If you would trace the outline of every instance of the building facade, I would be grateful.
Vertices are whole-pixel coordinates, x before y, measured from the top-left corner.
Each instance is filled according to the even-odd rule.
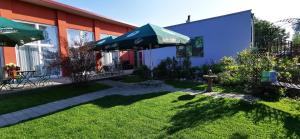
[[[221,16],[220,16],[197,21],[175,25],[167,27],[166,28],[185,35],[190,37],[191,39],[198,38],[198,44],[192,48],[190,48],[190,54],[192,66],[200,66],[204,64],[209,64],[217,62],[224,56],[236,56],[237,53],[251,46],[252,41],[253,29],[253,19],[252,14],[250,10],[240,12]],[[152,60],[152,67],[154,67],[161,62],[160,61],[169,57],[180,57],[179,49],[185,47],[166,47],[152,50],[150,55],[150,50],[144,51],[144,63],[150,67],[150,63]]]
[[[76,47],[76,42],[83,40],[86,41],[92,41],[101,39],[108,36],[118,36],[135,28],[135,26],[114,20],[89,12],[50,0],[0,0],[0,16],[19,22],[27,24],[39,30],[43,30],[45,39],[40,41],[29,43],[23,46],[13,47],[5,47],[1,48],[1,66],[10,63],[14,63],[20,66],[22,70],[36,70],[43,71],[44,66],[51,61],[55,60],[55,55],[62,57],[67,57],[69,48],[72,47]],[[118,52],[102,53],[98,52],[95,59],[98,67],[104,64],[112,64],[112,59],[120,56],[123,61],[127,61],[131,64],[134,64],[134,52]],[[64,75],[66,71],[58,69],[53,69],[52,73]]]

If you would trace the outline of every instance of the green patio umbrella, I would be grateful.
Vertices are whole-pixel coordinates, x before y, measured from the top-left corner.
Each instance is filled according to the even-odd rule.
[[[43,32],[25,24],[16,22],[2,17],[0,17],[0,46],[8,46],[13,47],[16,45],[20,46],[25,44],[31,42],[44,39]]]
[[[134,30],[123,35],[118,37],[110,42],[109,44],[105,44],[107,47],[108,45],[107,50],[124,50],[133,49],[137,50],[150,49],[150,69],[152,69],[152,49],[170,46],[174,46],[185,45],[189,42],[190,38],[186,36],[170,30],[151,24],[147,24],[143,26],[135,29]]]
[[[141,50],[142,49],[150,49],[163,47],[170,46],[184,45],[188,43],[189,41],[189,37],[167,29],[151,24],[147,24],[123,35],[118,37],[111,42],[108,48],[112,50],[116,49],[120,50],[135,49]]]
[[[111,36],[104,38],[100,40],[96,41],[94,45],[95,45],[94,50],[101,50],[105,51],[109,50],[109,44],[115,39]]]

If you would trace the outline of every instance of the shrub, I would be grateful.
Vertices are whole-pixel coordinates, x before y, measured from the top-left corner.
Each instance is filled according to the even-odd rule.
[[[267,83],[263,83],[261,86],[257,87],[255,93],[254,91],[254,95],[268,101],[277,101],[281,98],[285,96],[286,96],[286,90],[285,88],[272,86],[272,85]]]
[[[238,67],[235,61],[232,57],[223,57],[220,61],[220,65],[219,63],[222,72],[218,74],[218,79],[221,84],[226,85],[236,85],[241,84],[240,75],[238,73]]]
[[[287,82],[300,83],[300,73],[299,69],[296,64],[297,64],[299,59],[298,57],[294,58],[289,58],[285,57],[287,58],[278,58],[276,61],[276,63],[275,70],[278,71],[279,74],[278,79],[283,82]]]
[[[261,54],[254,50],[248,49],[239,53],[235,59],[231,57],[225,57],[221,59],[220,63],[222,72],[218,74],[220,83],[226,85],[244,85],[246,89],[255,92],[257,88],[261,87],[261,74],[263,71],[267,71],[272,70],[275,64],[275,58],[267,54]]]
[[[143,65],[139,67],[133,71],[133,75],[135,75],[142,79],[146,79],[144,80],[149,79],[151,78],[151,71],[147,66]]]
[[[249,49],[239,53],[236,60],[238,67],[238,74],[242,83],[246,84],[247,88],[254,91],[256,91],[252,89],[254,89],[261,85],[261,73],[264,71],[268,71],[272,70],[275,64],[275,60],[274,57],[270,56],[271,55],[258,53],[255,51],[251,51],[253,50]]]
[[[154,74],[154,77],[158,79],[182,79],[180,78],[189,79],[194,79],[195,77],[193,67],[192,69],[191,63],[189,57],[184,58],[182,61],[178,61],[175,57],[171,58],[168,57],[160,62],[160,64],[153,70]]]

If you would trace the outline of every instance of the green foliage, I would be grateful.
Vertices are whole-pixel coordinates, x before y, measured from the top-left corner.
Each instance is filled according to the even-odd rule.
[[[300,45],[300,33],[298,32],[296,32],[293,36],[293,43],[296,45]]]
[[[179,79],[181,78],[190,79],[194,78],[194,73],[192,66],[191,68],[191,63],[189,57],[187,57],[183,59],[182,64],[180,64],[181,62],[177,61],[176,57],[170,58],[169,57],[164,60],[162,60],[158,66],[153,70],[154,72],[154,77],[160,79]]]
[[[151,71],[147,66],[143,65],[139,67],[133,71],[133,75],[135,75],[139,77],[139,78],[144,80],[152,78],[151,77]]]
[[[218,80],[219,80],[221,84],[226,85],[239,85],[241,81],[240,80],[240,74],[238,74],[238,66],[235,61],[236,60],[231,57],[223,57],[220,61],[221,68],[223,72],[220,72],[218,75]]]
[[[275,69],[279,74],[278,78],[280,81],[287,82],[300,83],[300,71],[296,64],[298,63],[299,59],[299,57],[291,58],[293,59],[289,58],[285,57],[286,58],[281,58],[277,59]]]
[[[261,48],[265,47],[269,42],[277,41],[275,40],[284,40],[288,38],[289,36],[284,29],[271,23],[271,22],[265,20],[261,20],[256,18],[254,19],[255,35],[255,41],[260,49]]]
[[[218,63],[213,63],[213,62],[210,64],[203,64],[201,67],[202,75],[208,74],[208,71],[211,69],[214,74],[217,74],[223,71],[223,69],[222,65],[221,65]]]
[[[240,85],[244,86],[247,90],[254,92],[257,88],[261,86],[261,82],[260,81],[261,77],[261,73],[264,71],[268,71],[272,70],[275,64],[275,60],[274,57],[270,56],[267,54],[261,54],[254,50],[248,49],[238,53],[236,59],[235,59],[231,57],[225,57],[219,62],[222,67],[223,72],[219,73],[218,75],[220,83],[224,85]]]
[[[236,59],[236,60],[238,67],[238,72],[241,82],[245,84],[247,88],[253,91],[256,91],[252,89],[255,89],[261,85],[261,75],[263,71],[268,71],[272,70],[275,64],[275,58],[267,54],[258,53],[257,51],[254,51],[250,49],[247,50],[245,50],[239,53]]]

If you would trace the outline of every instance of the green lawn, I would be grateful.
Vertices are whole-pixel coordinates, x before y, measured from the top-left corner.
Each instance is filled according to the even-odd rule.
[[[172,93],[162,92],[162,93],[134,96],[109,96],[96,101],[78,106],[53,114],[8,127],[0,128],[0,138],[110,138],[138,138],[188,138],[255,138],[300,138],[300,114],[296,112],[297,108],[292,103],[287,105],[285,102],[277,102],[267,103],[261,102],[251,105],[242,101],[230,99],[215,99],[201,95],[195,96],[191,96],[180,92]]]
[[[66,85],[52,87],[44,88],[39,88],[37,89],[20,92],[16,94],[6,95],[0,96],[0,114],[2,114],[12,112],[34,106],[47,103],[54,101],[71,97],[95,91],[109,88],[109,86],[103,84],[97,83],[90,83],[90,84],[82,86]]]
[[[177,88],[191,88],[193,90],[198,90],[202,91],[206,89],[207,88],[207,84],[200,83],[198,82],[186,80],[187,81],[170,80],[166,80],[165,83],[173,86]],[[214,92],[227,93],[244,93],[243,89],[240,87],[229,87],[223,86],[216,84],[213,85],[213,90]]]

